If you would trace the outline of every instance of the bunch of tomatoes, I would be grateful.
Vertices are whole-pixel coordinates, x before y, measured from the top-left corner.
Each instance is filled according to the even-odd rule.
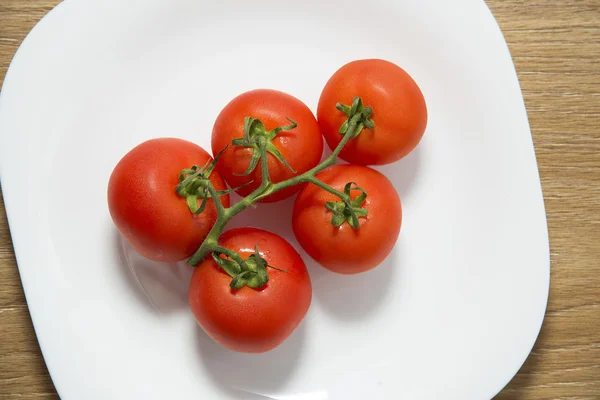
[[[228,221],[253,204],[277,202],[296,194],[291,222],[298,244],[321,266],[340,274],[356,274],[375,268],[389,255],[400,233],[402,210],[400,199],[392,184],[383,174],[367,166],[388,164],[397,161],[413,150],[421,140],[427,124],[426,103],[419,87],[405,71],[395,64],[378,59],[349,62],[333,74],[320,95],[316,117],[303,102],[284,92],[261,89],[244,93],[231,100],[219,114],[213,127],[211,144],[212,155],[196,144],[176,138],[152,139],[140,144],[127,153],[114,168],[108,184],[108,206],[115,226],[136,251],[149,259],[162,262],[186,261],[195,268],[189,287],[189,303],[199,325],[215,341],[234,351],[260,353],[276,348],[296,329],[308,311],[313,296],[310,277],[304,262],[293,246],[276,234],[253,227],[225,230]],[[333,153],[322,161],[324,138]],[[243,198],[231,205],[229,193],[235,191]],[[338,157],[349,163],[336,165]]]

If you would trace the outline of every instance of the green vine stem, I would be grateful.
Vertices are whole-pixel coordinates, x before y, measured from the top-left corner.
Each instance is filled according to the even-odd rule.
[[[339,154],[348,141],[357,136],[364,128],[371,129],[375,126],[370,116],[374,113],[370,107],[364,107],[360,98],[355,97],[351,107],[339,104],[335,107],[349,117],[339,130],[343,137],[331,155],[315,167],[290,179],[276,183],[272,183],[269,175],[267,153],[273,154],[271,139],[280,131],[294,129],[297,124],[291,120],[292,125],[281,127],[268,132],[259,120],[249,117],[245,118],[244,138],[234,140],[233,145],[250,147],[254,148],[253,160],[249,166],[247,173],[252,171],[260,158],[261,166],[261,185],[251,193],[229,208],[225,208],[220,199],[224,192],[218,192],[208,178],[221,153],[216,156],[214,162],[203,168],[194,168],[182,171],[177,192],[181,197],[193,196],[192,200],[188,199],[188,205],[192,202],[196,203],[198,198],[203,198],[203,209],[207,198],[212,198],[217,211],[217,220],[202,244],[186,263],[191,266],[197,266],[208,254],[213,253],[213,259],[232,277],[231,288],[238,289],[243,286],[260,287],[268,281],[267,267],[271,267],[261,258],[257,248],[255,253],[245,260],[236,252],[222,247],[218,244],[218,240],[228,222],[235,216],[260,200],[282,189],[302,183],[310,183],[337,196],[342,202],[328,202],[326,208],[332,212],[332,225],[338,226],[347,221],[355,230],[360,227],[358,218],[366,216],[366,209],[359,208],[368,194],[353,183],[348,183],[342,193],[314,177],[320,172],[335,163]],[[358,190],[362,192],[355,200],[351,200],[350,190]],[[276,156],[287,167],[288,163]]]

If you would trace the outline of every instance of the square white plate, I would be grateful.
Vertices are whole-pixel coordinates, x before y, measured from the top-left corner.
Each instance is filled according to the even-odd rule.
[[[549,251],[544,205],[531,136],[517,77],[504,39],[488,8],[481,0],[372,0],[366,5],[358,0],[302,1],[67,0],[45,17],[23,42],[7,74],[0,101],[0,173],[19,268],[38,338],[53,380],[63,400],[96,399],[434,399],[490,399],[518,370],[532,348],[543,319],[549,286]],[[212,343],[196,325],[185,300],[189,269],[180,265],[159,265],[142,260],[121,243],[107,211],[106,186],[112,167],[131,147],[149,138],[174,135],[208,147],[213,121],[222,107],[238,93],[261,86],[290,92],[315,109],[321,88],[334,71],[349,60],[374,57],[388,59],[406,69],[421,86],[429,106],[429,126],[418,149],[400,162],[383,168],[400,193],[404,208],[402,233],[395,250],[383,265],[364,275],[346,277],[330,274],[306,259],[314,285],[313,305],[301,326],[279,349],[262,355],[235,354]],[[278,220],[260,224],[295,243],[287,222],[290,202],[248,212],[236,225],[260,223],[261,217],[279,212]]]

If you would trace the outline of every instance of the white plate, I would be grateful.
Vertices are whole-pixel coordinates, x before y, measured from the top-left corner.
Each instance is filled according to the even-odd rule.
[[[370,1],[367,7],[357,0],[288,1],[79,0],[62,3],[36,26],[18,51],[6,77],[0,104],[0,165],[3,190],[20,271],[38,338],[53,380],[63,400],[94,399],[288,399],[490,399],[517,371],[532,348],[543,319],[549,286],[549,251],[544,206],[533,146],[517,77],[501,32],[483,0]],[[325,81],[344,62],[372,56],[397,62],[417,80],[427,100],[430,118],[426,135],[417,150],[400,162],[382,169],[391,177],[403,200],[405,220],[397,247],[385,263],[367,275],[347,277],[334,275],[308,262],[314,286],[313,306],[298,330],[279,349],[263,355],[238,355],[213,344],[197,327],[185,301],[189,268],[144,262],[122,245],[107,211],[106,186],[111,169],[125,152],[145,139],[163,136],[179,136],[207,147],[214,118],[229,99],[256,86],[280,89],[301,98],[314,110]],[[290,202],[274,207],[282,216],[262,224],[294,242],[288,222]],[[260,207],[235,224],[257,223],[273,209]]]

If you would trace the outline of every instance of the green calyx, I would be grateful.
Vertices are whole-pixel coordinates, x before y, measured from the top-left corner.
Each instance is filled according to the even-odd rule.
[[[229,286],[233,289],[238,290],[245,286],[257,289],[263,287],[269,280],[269,276],[267,272],[267,267],[286,272],[277,268],[270,266],[266,260],[259,255],[258,246],[255,246],[255,253],[251,254],[248,258],[244,260],[236,253],[222,249],[223,253],[217,250],[213,251],[212,256],[217,265],[225,271],[232,279]],[[220,257],[222,255],[228,256],[226,258]]]
[[[266,152],[271,154],[291,171],[295,173],[294,169],[289,165],[280,152],[271,141],[282,131],[288,131],[297,127],[297,124],[293,119],[287,118],[291,123],[291,125],[283,126],[267,131],[264,125],[259,119],[250,117],[245,117],[244,122],[244,137],[232,140],[232,144],[235,146],[248,147],[253,149],[250,163],[247,169],[241,176],[248,176],[256,167],[261,157]]]
[[[352,138],[353,138],[359,135],[365,127],[369,129],[373,129],[375,125],[373,120],[371,118],[373,111],[369,106],[365,107],[360,97],[355,97],[351,106],[349,106],[339,103],[336,104],[336,108],[349,117],[342,125],[339,130],[339,134],[345,135],[348,130],[351,120],[355,120],[356,124],[356,128],[353,133]]]
[[[211,191],[212,185],[209,178],[215,167],[221,155],[225,149],[224,149],[218,153],[214,160],[208,162],[202,167],[195,165],[188,169],[183,169],[179,175],[179,183],[176,187],[175,190],[178,195],[186,199],[188,207],[193,214],[200,214],[206,209],[207,201],[212,196]],[[213,191],[219,196],[225,195],[234,191],[238,188],[221,191]],[[197,205],[200,199],[202,200],[200,205]]]
[[[325,207],[332,212],[332,217],[331,224],[336,227],[340,227],[346,221],[352,228],[357,229],[360,227],[359,218],[368,216],[368,210],[361,207],[366,199],[368,194],[354,182],[348,182],[344,188],[344,193],[349,199],[351,190],[358,190],[362,193],[353,200],[338,202],[326,202]]]

